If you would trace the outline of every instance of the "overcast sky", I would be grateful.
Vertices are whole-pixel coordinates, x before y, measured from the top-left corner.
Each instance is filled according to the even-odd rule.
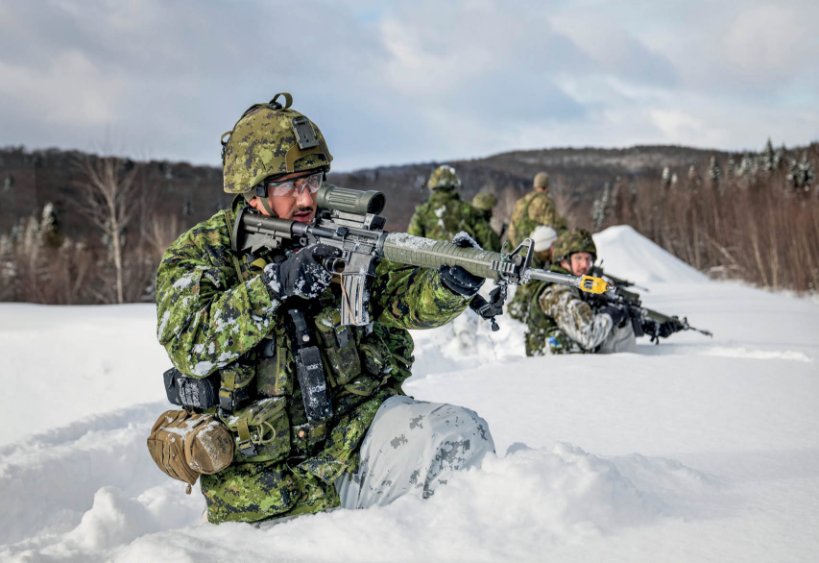
[[[588,1],[505,0],[285,1],[149,0],[0,0],[0,146],[79,148],[153,159],[184,160],[199,164],[219,164],[219,138],[251,103],[267,101],[277,92],[290,91],[296,107],[323,129],[339,171],[382,165],[486,156],[509,150],[569,146],[623,147],[638,144],[678,144],[725,149],[760,149],[769,136],[775,144],[800,145],[819,140],[819,1],[733,2],[692,0]]]

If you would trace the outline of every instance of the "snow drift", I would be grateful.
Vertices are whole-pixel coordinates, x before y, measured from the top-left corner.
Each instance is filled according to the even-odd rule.
[[[640,342],[637,354],[524,358],[521,325],[505,318],[498,333],[470,314],[436,330],[416,332],[416,374],[404,386],[416,398],[462,404],[478,411],[490,424],[499,451],[479,469],[457,475],[430,499],[403,498],[386,507],[358,511],[338,510],[260,528],[237,524],[213,526],[201,522],[204,501],[198,491],[185,496],[183,483],[169,480],[152,465],[144,440],[155,417],[166,408],[160,377],[168,362],[154,335],[153,306],[64,307],[0,304],[0,372],[3,384],[0,444],[0,559],[15,561],[337,561],[341,560],[596,561],[812,561],[819,551],[816,523],[819,519],[819,340],[819,302],[763,292],[736,284],[710,282],[628,228],[616,227],[595,236],[608,271],[649,287],[645,304],[666,312],[686,314],[693,324],[714,330],[713,341],[693,333],[677,334],[659,346]]]

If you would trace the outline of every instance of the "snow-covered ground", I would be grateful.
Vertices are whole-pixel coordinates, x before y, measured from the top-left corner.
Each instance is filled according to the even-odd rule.
[[[504,318],[497,334],[466,314],[447,327],[416,333],[416,375],[404,386],[415,398],[468,405],[489,421],[498,452],[485,460],[481,469],[459,474],[426,501],[406,497],[386,507],[359,511],[340,510],[296,519],[263,529],[237,524],[213,526],[200,522],[204,503],[197,491],[186,497],[183,484],[168,479],[152,465],[144,440],[155,417],[166,408],[160,375],[169,363],[154,338],[154,310],[152,306],[66,307],[0,304],[0,500],[0,561],[579,561],[819,561],[819,300],[763,292],[735,283],[713,283],[626,227],[614,227],[595,236],[607,270],[648,287],[643,303],[662,312],[686,314],[693,325],[714,331],[713,340],[687,331],[654,346],[643,341],[636,354],[524,358],[521,325]]]

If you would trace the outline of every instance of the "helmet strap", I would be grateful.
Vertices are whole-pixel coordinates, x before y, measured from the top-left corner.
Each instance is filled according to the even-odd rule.
[[[264,184],[259,184],[252,190],[246,191],[243,195],[245,199],[248,203],[255,197],[259,200],[264,210],[272,217],[277,217],[277,216],[271,207],[268,198],[264,195],[259,195],[257,188]]]
[[[267,197],[263,197],[265,198],[260,198],[260,199],[262,206],[268,214],[272,217],[276,217],[276,215],[269,203],[269,201]]]

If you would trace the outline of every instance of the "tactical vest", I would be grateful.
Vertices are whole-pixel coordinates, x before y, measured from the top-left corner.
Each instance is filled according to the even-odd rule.
[[[459,232],[464,231],[474,238],[477,236],[472,225],[475,210],[466,202],[462,201],[457,193],[452,189],[439,189],[432,192],[428,200],[419,206],[416,212],[416,218],[421,226],[422,233],[409,233],[437,240],[449,240]]]
[[[320,448],[333,424],[332,420],[322,423],[308,422],[296,373],[293,337],[286,321],[287,306],[283,304],[274,312],[277,318],[272,333],[260,342],[252,352],[220,370],[220,403],[223,422],[236,434],[236,461],[266,462],[284,459],[304,459]],[[305,302],[302,309],[309,329],[320,351],[328,393],[332,400],[335,418],[344,415],[378,391],[389,390],[388,395],[401,394],[400,384],[411,375],[413,341],[406,330],[389,328],[377,323],[362,327],[340,325],[340,287],[333,283],[318,299]],[[249,256],[237,261],[239,273],[244,280],[261,272],[267,259]]]
[[[287,459],[304,459],[319,449],[339,418],[350,412],[377,392],[387,392],[387,396],[401,393],[400,385],[411,373],[413,343],[407,330],[386,327],[378,323],[362,327],[340,325],[340,286],[332,283],[317,299],[282,302],[273,313],[272,330],[255,347],[235,361],[217,370],[218,404],[212,409],[235,435],[236,445],[235,462],[271,462]],[[289,312],[293,308],[300,312],[312,344],[319,352],[310,358],[311,367],[322,371],[321,380],[332,405],[333,417],[308,420],[297,376],[293,325]],[[224,255],[236,276],[225,273],[227,286],[232,287],[258,276],[269,262],[284,260],[289,251],[264,251],[240,256],[230,251]],[[233,211],[225,210],[223,218],[228,234],[232,232]]]

